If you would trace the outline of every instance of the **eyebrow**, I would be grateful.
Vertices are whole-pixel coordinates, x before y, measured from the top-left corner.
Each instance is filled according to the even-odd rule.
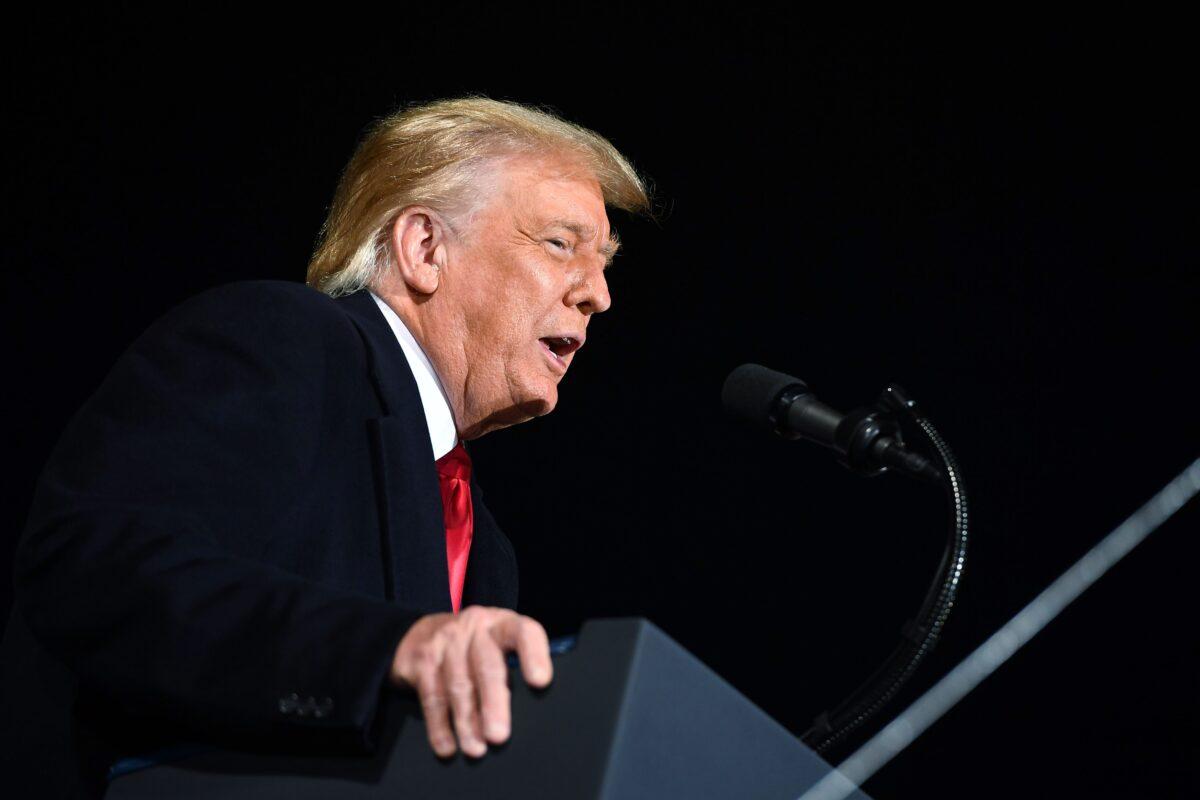
[[[619,238],[615,233],[610,233],[608,240],[600,247],[600,252],[605,258],[605,267],[610,266],[621,245]]]
[[[596,233],[595,229],[590,226],[581,224],[564,219],[555,219],[549,223],[549,227],[560,227],[567,230],[584,239],[590,239],[595,237]],[[605,267],[610,266],[621,245],[619,238],[614,232],[610,232],[608,239],[600,246],[599,253],[605,257]]]

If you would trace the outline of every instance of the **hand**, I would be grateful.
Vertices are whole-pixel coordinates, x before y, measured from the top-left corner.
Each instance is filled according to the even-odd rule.
[[[463,753],[477,759],[487,752],[487,743],[502,744],[510,734],[510,694],[505,652],[517,651],[524,680],[536,688],[546,687],[553,677],[547,634],[537,621],[505,609],[471,606],[457,614],[441,613],[424,616],[411,627],[396,649],[390,678],[395,685],[415,688],[423,710],[430,744],[437,755],[444,758],[455,754],[455,733]]]

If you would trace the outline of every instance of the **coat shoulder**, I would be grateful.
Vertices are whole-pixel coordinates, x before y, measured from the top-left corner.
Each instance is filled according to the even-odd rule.
[[[164,318],[177,317],[187,319],[210,315],[220,318],[244,316],[248,319],[273,323],[290,322],[297,324],[312,324],[323,320],[342,321],[345,315],[330,297],[304,284],[279,280],[248,280],[228,283],[205,290],[185,300],[167,313]]]
[[[362,341],[355,327],[343,309],[330,297],[304,284],[278,280],[250,280],[229,283],[205,290],[186,299],[166,312],[152,323],[133,346],[135,350],[165,340],[192,339],[214,337],[242,342],[252,350],[287,357],[289,353],[307,353],[306,360],[322,353],[362,351]]]

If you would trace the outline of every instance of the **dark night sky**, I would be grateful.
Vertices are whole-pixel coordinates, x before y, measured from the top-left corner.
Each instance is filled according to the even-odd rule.
[[[10,344],[5,572],[39,471],[64,424],[134,337],[175,303],[207,287],[251,277],[300,280],[339,173],[366,124],[404,103],[472,92],[548,106],[606,135],[652,179],[661,211],[657,222],[613,216],[625,244],[610,277],[614,309],[595,320],[553,415],[480,440],[473,452],[492,510],[516,545],[522,568],[522,609],[560,635],[597,616],[645,615],[797,733],[871,672],[919,601],[940,554],[945,514],[939,493],[895,476],[860,480],[816,448],[759,437],[723,419],[717,397],[725,374],[747,360],[802,376],[827,403],[845,409],[871,402],[889,380],[905,385],[955,449],[972,493],[973,533],[967,580],[942,642],[902,700],[925,688],[1200,453],[1192,376],[1200,359],[1194,46],[1168,21],[1037,27],[1014,23],[953,31],[894,24],[870,31],[819,29],[797,11],[699,18],[618,7],[570,8],[513,24],[510,11],[445,6],[302,30],[287,22],[214,16],[187,24],[106,13],[12,21],[6,53],[7,129],[4,325]],[[866,787],[874,797],[1195,796],[1200,749],[1200,685],[1193,576],[1200,511],[1193,503]]]

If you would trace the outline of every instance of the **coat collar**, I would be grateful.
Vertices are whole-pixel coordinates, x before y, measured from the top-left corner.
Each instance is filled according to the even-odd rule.
[[[421,400],[412,371],[392,329],[368,291],[362,290],[335,300],[360,331],[367,346],[368,369],[377,391],[384,415],[389,416],[401,413],[401,409],[421,408]],[[432,446],[429,456],[432,460]]]

